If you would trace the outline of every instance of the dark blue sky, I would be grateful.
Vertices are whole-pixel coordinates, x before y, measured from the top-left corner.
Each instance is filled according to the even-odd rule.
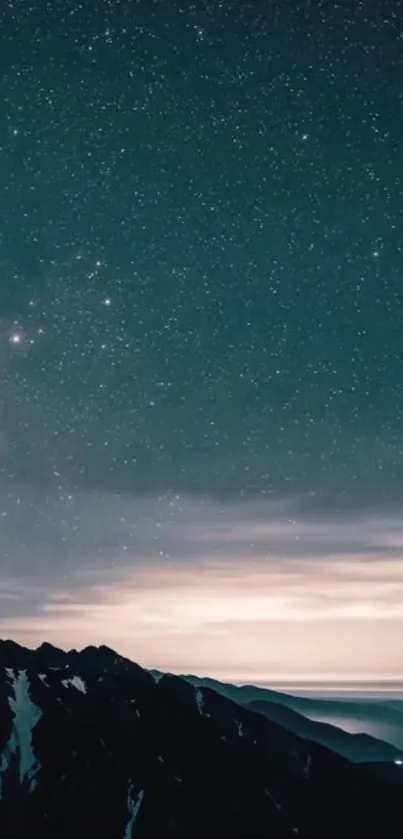
[[[191,498],[192,510],[206,497],[221,505],[303,498],[304,513],[314,518],[397,514],[403,490],[403,154],[403,21],[400,5],[392,0],[320,2],[125,0],[118,2],[17,0],[0,5],[0,369],[1,373],[0,490],[4,519],[10,522],[5,549],[6,567],[33,578],[54,563],[68,579],[82,559],[81,528],[73,545],[65,523],[76,498]],[[32,560],[21,559],[51,504],[51,533],[43,530]],[[106,537],[119,559],[122,548]],[[70,542],[67,559],[62,538]]]

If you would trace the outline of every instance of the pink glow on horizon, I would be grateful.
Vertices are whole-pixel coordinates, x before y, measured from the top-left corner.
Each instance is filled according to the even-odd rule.
[[[270,565],[253,556],[240,556],[235,560],[221,555],[201,558],[195,564],[171,563],[166,568],[155,562],[140,563],[136,571],[95,573],[90,598],[81,598],[67,592],[56,592],[43,606],[38,616],[0,622],[0,633],[32,646],[46,639],[65,648],[105,643],[145,666],[176,672],[196,672],[219,678],[259,681],[270,679],[322,679],[400,679],[403,674],[403,654],[400,639],[403,635],[403,559],[386,560],[368,567],[359,556],[327,557],[325,564],[317,560],[282,561],[273,556]]]

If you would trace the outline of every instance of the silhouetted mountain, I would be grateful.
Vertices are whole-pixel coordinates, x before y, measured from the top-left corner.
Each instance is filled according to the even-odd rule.
[[[365,768],[373,773],[378,777],[385,779],[394,784],[399,784],[402,788],[403,784],[403,763],[397,762],[380,762],[376,762],[364,764]]]
[[[350,734],[335,726],[311,720],[289,707],[275,702],[266,702],[262,700],[256,700],[244,705],[249,709],[262,714],[272,721],[281,725],[295,734],[326,746],[341,755],[354,762],[387,761],[392,762],[403,757],[403,752],[390,744],[364,734]]]
[[[158,839],[164,837],[183,839],[278,837],[393,837],[403,817],[403,804],[398,787],[322,747],[301,738],[256,713],[207,688],[195,687],[184,679],[170,675],[156,676],[105,647],[92,647],[67,653],[44,644],[37,650],[27,650],[11,642],[0,642],[0,839]]]
[[[208,687],[246,707],[252,702],[261,701],[268,703],[276,703],[295,711],[311,720],[325,723],[355,733],[371,735],[372,739],[378,739],[397,748],[400,754],[403,749],[403,703],[386,701],[310,698],[296,696],[250,685],[239,686],[207,678],[187,675],[182,677],[194,685]],[[352,746],[353,750],[349,756],[352,760],[356,747]],[[373,760],[375,755],[369,755],[364,760]],[[384,760],[381,753],[379,759]],[[322,742],[319,736],[318,742]]]

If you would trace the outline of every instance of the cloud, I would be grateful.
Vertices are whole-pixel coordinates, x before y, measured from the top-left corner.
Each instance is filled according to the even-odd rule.
[[[238,671],[281,672],[291,676],[305,661],[305,669],[322,674],[325,667],[353,672],[363,664],[386,675],[403,671],[403,658],[396,633],[403,631],[403,528],[399,518],[370,516],[340,520],[313,516],[300,497],[272,503],[230,503],[222,506],[210,500],[169,495],[157,498],[89,494],[66,499],[62,507],[55,497],[23,497],[24,509],[30,511],[22,524],[16,510],[1,519],[4,553],[7,559],[0,570],[0,633],[25,640],[50,638],[64,646],[95,642],[111,644],[149,665],[214,671],[238,667]],[[299,649],[304,637],[306,651],[303,656]],[[379,639],[384,638],[385,649],[379,647]]]

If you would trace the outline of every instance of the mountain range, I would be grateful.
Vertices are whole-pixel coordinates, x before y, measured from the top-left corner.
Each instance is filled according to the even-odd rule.
[[[302,697],[249,685],[238,686],[192,675],[182,676],[195,685],[212,689],[248,708],[259,712],[297,734],[327,746],[342,755],[355,762],[387,761],[403,758],[403,701],[389,701],[310,698]],[[357,730],[361,733],[351,733]]]
[[[286,710],[282,720],[269,718],[266,698],[245,692],[242,703],[225,694],[243,689],[216,683],[212,688],[196,677],[182,677],[148,671],[104,646],[66,652],[46,643],[33,651],[8,640],[0,643],[0,839],[178,839],[208,839],[214,837],[237,839],[347,837],[395,836],[403,817],[403,802],[400,767],[394,751],[383,765],[373,756],[388,744],[371,745],[373,758],[364,765],[356,763],[323,745],[314,729],[293,731],[303,724],[287,712],[287,704],[275,702]],[[271,708],[272,717],[283,712]]]

